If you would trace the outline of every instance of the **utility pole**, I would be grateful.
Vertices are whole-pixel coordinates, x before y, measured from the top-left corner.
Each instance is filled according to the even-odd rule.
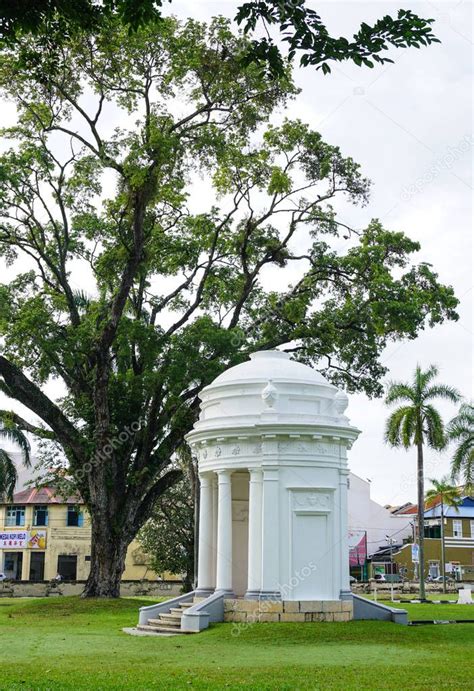
[[[441,552],[441,565],[442,573],[443,593],[446,593],[446,566],[445,547],[444,524],[444,502],[442,496],[441,503],[441,524],[440,528]]]
[[[386,539],[388,542],[390,546],[390,563],[391,565],[390,572],[391,579],[390,577],[391,593],[391,599],[392,603],[394,601],[393,580],[393,545],[396,541],[392,538],[387,535],[386,534]]]

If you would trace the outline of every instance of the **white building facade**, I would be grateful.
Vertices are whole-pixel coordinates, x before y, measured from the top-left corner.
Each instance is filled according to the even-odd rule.
[[[202,391],[201,416],[187,439],[198,459],[201,483],[199,537],[198,595],[206,596],[214,592],[224,593],[226,598],[296,601],[336,601],[350,599],[348,553],[348,520],[347,503],[348,481],[347,451],[359,434],[344,414],[348,397],[311,368],[291,360],[288,355],[279,351],[261,351],[250,356],[251,360],[228,370]]]
[[[349,532],[354,535],[354,542],[365,534],[367,553],[369,557],[383,547],[387,547],[389,538],[400,544],[413,533],[413,516],[393,514],[385,507],[371,499],[370,492],[370,482],[361,478],[353,473],[349,473],[348,505],[348,520]]]

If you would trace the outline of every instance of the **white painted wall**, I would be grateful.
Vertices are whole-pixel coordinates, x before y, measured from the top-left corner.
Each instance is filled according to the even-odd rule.
[[[292,600],[319,599],[339,600],[341,589],[348,588],[348,577],[347,544],[342,544],[340,536],[341,501],[344,506],[344,499],[341,495],[339,468],[327,467],[322,459],[314,459],[311,465],[294,465],[280,468],[279,481],[280,587],[285,593],[284,599]]]
[[[413,519],[406,516],[395,516],[382,506],[370,498],[370,483],[351,472],[349,478],[348,503],[348,520],[349,530],[367,530],[368,554],[370,555],[377,551],[381,546],[387,547],[386,535],[397,540],[401,541],[412,534],[411,520]]]

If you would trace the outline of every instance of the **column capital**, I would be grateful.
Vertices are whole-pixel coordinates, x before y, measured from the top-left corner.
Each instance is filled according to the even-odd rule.
[[[229,469],[221,469],[216,471],[216,473],[218,477],[218,481],[223,484],[228,482],[229,484],[231,481],[231,476],[233,471]]]
[[[202,472],[204,473],[199,473],[199,478],[201,486],[202,487],[208,487],[212,484],[213,478],[214,473],[210,472]]]
[[[263,478],[264,482],[273,481],[279,481],[279,475],[280,467],[276,465],[272,464],[273,465],[262,465]]]
[[[263,480],[263,471],[261,467],[257,467],[259,468],[249,468],[250,480],[250,482],[262,482]]]

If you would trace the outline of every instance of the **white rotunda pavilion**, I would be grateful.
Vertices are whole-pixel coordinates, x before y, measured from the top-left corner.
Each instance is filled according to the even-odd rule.
[[[288,354],[276,350],[253,353],[249,361],[228,369],[203,390],[200,418],[187,438],[198,459],[201,484],[199,530],[198,596],[206,597],[213,593],[222,593],[226,599],[265,600],[292,602],[319,602],[319,611],[325,611],[321,603],[352,599],[349,584],[347,508],[347,451],[359,434],[344,414],[348,401],[347,396],[310,367],[291,360]],[[288,605],[288,611],[301,613],[307,610]]]

